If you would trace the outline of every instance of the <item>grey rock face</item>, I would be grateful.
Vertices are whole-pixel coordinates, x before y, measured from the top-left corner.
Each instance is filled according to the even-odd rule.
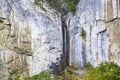
[[[76,15],[71,19],[69,29],[70,29],[71,43],[70,42],[71,46],[71,63],[78,63],[79,66],[83,66],[86,62],[90,62],[91,64],[95,66],[101,62],[102,61],[113,61],[120,65],[120,61],[119,57],[120,57],[119,53],[120,53],[119,47],[120,41],[119,37],[120,33],[119,28],[120,30],[120,0],[80,0],[80,1],[77,7]],[[85,31],[86,35],[86,39],[83,39],[81,35],[81,29],[82,27]]]
[[[55,68],[57,70],[55,66],[59,66],[63,53],[63,45],[62,26],[61,17],[60,13],[55,11],[55,10],[49,8],[49,5],[45,2],[41,2],[42,6],[43,7],[38,7],[34,4],[34,0],[0,0],[0,80],[7,80],[7,79],[14,70],[17,70],[18,75],[20,75],[20,80],[24,80],[25,76],[31,76],[40,73],[41,71]],[[79,4],[77,6],[77,10],[75,16],[73,16],[70,14],[66,15],[62,17],[67,26],[66,27],[67,37],[69,33],[69,40],[65,38],[65,41],[69,41],[68,43],[70,46],[65,45],[64,47],[70,48],[68,52],[71,52],[67,55],[69,55],[69,60],[70,64],[74,63],[75,64],[82,67],[87,62],[89,62],[94,66],[98,65],[101,61],[113,61],[120,65],[120,37],[119,39],[120,31],[120,0],[80,0]],[[81,36],[82,32],[85,33],[83,36]]]
[[[36,74],[44,70],[50,69],[50,65],[51,67],[53,63],[59,65],[60,58],[62,53],[62,37],[61,22],[61,18],[59,13],[58,13],[54,10],[49,8],[48,4],[44,2],[42,6],[47,10],[45,11],[35,5],[34,4],[34,0],[0,0],[0,47],[0,66],[1,64],[0,71],[0,77],[3,77],[0,79],[6,80],[9,75],[10,72],[7,71],[11,70],[21,69],[19,71],[23,72],[23,74],[21,73],[22,74],[21,77],[23,77],[22,75],[26,74],[26,76],[30,75],[31,76]],[[27,71],[22,71],[22,69],[24,69]],[[5,66],[7,67],[2,67]],[[4,74],[3,72],[4,70]]]

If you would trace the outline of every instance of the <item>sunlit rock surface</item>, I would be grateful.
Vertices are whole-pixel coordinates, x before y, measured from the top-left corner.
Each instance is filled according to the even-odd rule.
[[[31,76],[36,74],[40,72],[41,71],[46,70],[52,68],[52,64],[56,64],[59,65],[60,58],[62,53],[62,39],[61,22],[61,18],[59,13],[58,13],[54,10],[49,8],[48,4],[47,4],[44,2],[42,6],[44,7],[45,11],[35,5],[33,0],[0,0],[0,80],[6,80],[9,75],[10,71],[17,69],[19,69],[25,77],[26,76],[30,75]],[[23,71],[21,70],[24,69]]]
[[[69,57],[69,63],[72,64],[72,63],[77,65],[81,67],[88,62],[89,62],[94,66],[98,65],[101,61],[113,61],[120,65],[120,40],[119,35],[120,37],[120,0],[80,0],[80,1],[77,6],[77,9],[74,16],[69,13],[68,13],[67,17],[66,15],[62,17],[63,19],[65,16],[65,22],[67,26],[66,28],[66,32],[69,33],[69,40],[65,38],[65,41],[63,41],[63,36],[61,17],[60,13],[55,10],[54,10],[45,2],[41,2],[42,5],[38,7],[34,4],[34,0],[0,0],[0,80],[6,80],[10,76],[8,75],[14,71],[14,70],[18,70],[21,80],[24,80],[24,77],[31,76],[39,73],[44,70],[50,69],[54,69],[57,73],[58,67],[62,59],[63,60],[65,65],[65,61],[63,59],[63,43],[68,40],[69,46],[66,46],[69,50],[66,57]],[[85,36],[81,36],[81,32],[82,28],[85,32]]]
[[[74,17],[71,17],[69,26],[70,32],[71,41],[70,39],[71,49],[71,63],[75,63],[81,66],[83,66],[86,62],[90,62],[91,64],[95,66],[101,62],[102,61],[113,61],[120,65],[120,37],[119,39],[120,33],[120,0],[80,0],[79,4],[78,4],[76,13]],[[81,28],[83,28],[85,30],[86,34],[86,39],[83,39],[81,35]]]

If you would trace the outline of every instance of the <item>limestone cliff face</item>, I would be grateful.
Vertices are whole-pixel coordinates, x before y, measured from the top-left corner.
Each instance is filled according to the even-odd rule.
[[[59,64],[60,59],[62,52],[62,37],[61,22],[61,18],[59,13],[58,13],[54,10],[49,8],[48,4],[44,2],[43,5],[42,5],[45,10],[42,9],[34,5],[34,0],[0,0],[0,80],[6,80],[9,75],[9,73],[12,73],[12,71],[16,70],[20,73],[22,77],[27,76],[31,76],[36,74],[43,70],[46,70],[52,68],[52,64],[60,65]]]
[[[70,37],[70,43],[71,47],[70,50],[71,58],[70,63],[78,63],[78,65],[83,66],[86,62],[90,62],[91,64],[95,66],[101,62],[102,61],[113,61],[120,65],[120,37],[119,39],[120,33],[120,0],[80,0],[79,5],[78,3],[77,10],[75,16],[74,16],[69,19],[70,25],[69,23]],[[84,36],[81,36],[81,33],[82,29],[84,30],[85,34]]]
[[[89,62],[94,66],[98,65],[101,61],[113,61],[120,65],[120,37],[119,39],[120,33],[120,0],[80,0],[79,4],[77,5],[77,9],[74,17],[71,14],[65,15],[61,17],[60,13],[55,10],[50,8],[48,4],[45,2],[41,2],[41,4],[39,7],[34,4],[34,0],[0,0],[0,80],[7,80],[7,78],[11,76],[15,77],[14,76],[10,74],[16,71],[14,70],[17,70],[17,72],[20,76],[20,80],[24,80],[24,77],[35,75],[44,70],[50,69],[53,70],[55,69],[57,72],[56,66],[59,68],[60,63],[63,58],[63,57],[67,57],[65,61],[67,61],[71,64],[76,64],[80,66],[82,66],[87,62]],[[67,53],[64,53],[65,56],[63,56],[63,51]],[[65,18],[62,21],[61,18]],[[65,26],[64,28],[62,27]],[[62,63],[65,64],[67,63]]]

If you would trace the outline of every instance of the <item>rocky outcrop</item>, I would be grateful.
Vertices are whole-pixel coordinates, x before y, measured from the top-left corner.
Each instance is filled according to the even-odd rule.
[[[76,63],[80,66],[83,66],[86,62],[90,62],[91,64],[95,66],[101,62],[102,61],[113,61],[120,65],[120,49],[119,47],[120,41],[119,37],[120,33],[120,0],[84,0],[80,0],[79,5],[78,3],[76,14],[75,16],[71,18],[69,26],[71,40],[70,41],[71,47],[70,51],[71,57],[71,62],[69,63]],[[81,33],[82,27],[86,34],[83,36],[81,36]],[[85,40],[84,38],[85,36]]]
[[[40,72],[41,71],[49,69],[53,69],[54,66],[51,64],[59,65],[60,59],[61,61],[62,47],[62,36],[61,19],[60,14],[54,10],[49,8],[48,4],[45,2],[42,3],[42,8],[40,8],[34,4],[34,0],[15,0],[17,1],[11,0],[0,0],[0,78],[1,80],[5,80],[9,77],[11,72],[15,70],[19,70],[18,71],[21,75],[20,74],[21,78],[25,76],[31,76],[36,74]]]
[[[67,15],[67,11],[66,4],[61,4],[61,10],[58,12],[59,9],[55,10],[51,8],[48,4],[48,3],[41,1],[38,7],[34,4],[34,0],[0,0],[0,80],[7,80],[8,78],[12,78],[16,76],[12,74],[17,72],[17,76],[20,77],[20,80],[24,80],[25,77],[34,75],[40,73],[41,71],[50,69],[56,72],[54,73],[57,73],[60,69],[66,65],[71,64],[75,64],[81,67],[88,62],[89,62],[94,66],[98,65],[101,61],[113,61],[120,65],[120,37],[119,39],[120,31],[120,0],[82,0],[78,3],[76,13],[75,11],[75,16],[72,16],[69,12]]]

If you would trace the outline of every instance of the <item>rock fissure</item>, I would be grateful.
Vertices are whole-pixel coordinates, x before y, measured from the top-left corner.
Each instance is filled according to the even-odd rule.
[[[115,21],[116,19],[120,19],[119,18],[115,18],[113,19],[105,22],[107,23]]]
[[[65,59],[65,66],[68,66],[69,64],[69,32],[67,28],[66,22],[65,21],[67,20],[62,18],[61,21],[62,19],[62,25],[63,39],[63,52]],[[65,15],[61,17],[67,16]]]

